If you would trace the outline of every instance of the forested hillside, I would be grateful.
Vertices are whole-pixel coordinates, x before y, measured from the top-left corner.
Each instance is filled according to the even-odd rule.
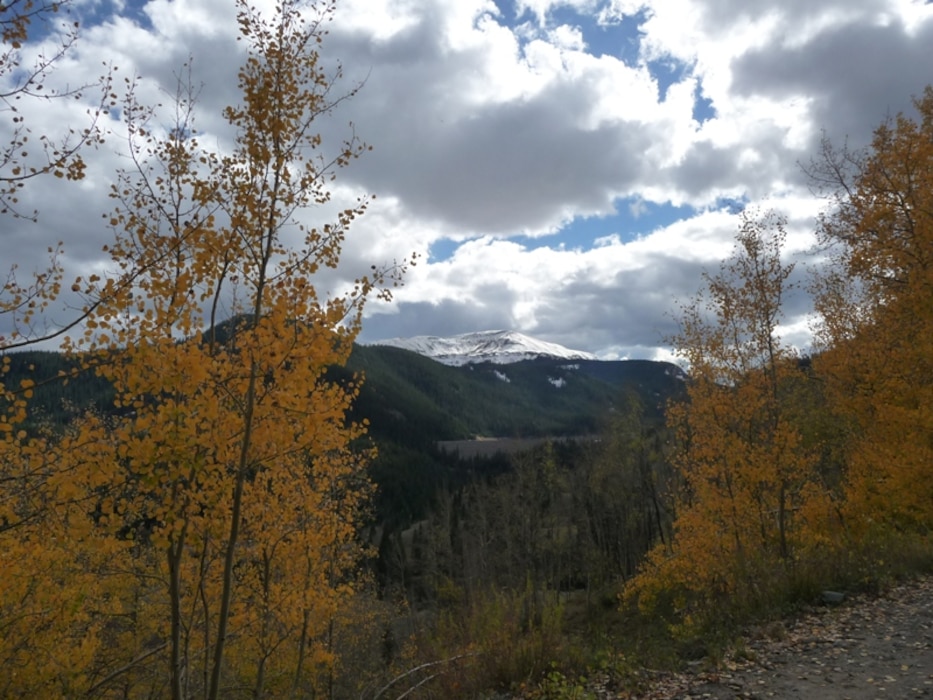
[[[406,525],[424,516],[441,486],[464,485],[474,472],[501,473],[505,459],[463,460],[436,448],[439,441],[474,439],[478,436],[508,438],[590,438],[603,434],[615,413],[626,412],[633,397],[644,408],[646,420],[661,423],[663,404],[685,391],[682,370],[668,363],[644,361],[578,361],[570,363],[544,358],[505,365],[483,364],[451,367],[405,350],[388,347],[355,345],[345,366],[328,370],[335,381],[346,383],[359,375],[366,377],[348,414],[352,421],[368,421],[367,441],[378,449],[370,470],[377,485],[377,520]],[[43,427],[60,430],[88,409],[115,416],[124,410],[115,406],[113,386],[90,370],[81,370],[81,363],[56,352],[24,351],[11,353],[6,379],[13,387],[25,378],[36,382],[29,415],[23,427],[31,431]],[[218,338],[227,338],[229,324],[221,324],[215,333]]]

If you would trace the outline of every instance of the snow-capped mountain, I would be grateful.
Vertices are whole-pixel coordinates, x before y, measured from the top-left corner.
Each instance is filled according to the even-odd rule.
[[[549,357],[571,360],[594,360],[598,358],[591,353],[569,349],[560,345],[535,339],[517,332],[499,330],[468,333],[450,337],[423,336],[391,339],[373,342],[372,345],[384,345],[406,349],[431,358],[444,364],[456,366],[472,363],[487,362],[506,364],[541,357]]]

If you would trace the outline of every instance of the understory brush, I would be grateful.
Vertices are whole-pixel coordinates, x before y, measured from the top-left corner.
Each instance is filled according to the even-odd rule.
[[[882,591],[902,579],[933,571],[933,539],[925,534],[878,532],[845,546],[827,547],[786,563],[757,563],[756,569],[747,569],[744,587],[729,594],[665,589],[655,600],[650,611],[619,592],[619,585],[598,591],[534,591],[530,586],[520,591],[492,590],[461,597],[439,610],[403,643],[389,671],[390,686],[378,697],[434,699],[517,697],[539,700],[587,700],[594,697],[594,683],[614,691],[643,692],[658,672],[677,671],[696,664],[717,668],[726,658],[747,655],[742,637],[752,627],[780,620],[821,602],[822,592],[831,590],[847,594]]]
[[[741,634],[750,626],[790,616],[809,606],[822,604],[824,593],[830,591],[845,595],[859,593],[880,593],[901,580],[933,572],[933,540],[928,533],[908,533],[878,529],[855,541],[820,547],[786,562],[779,561],[747,563],[739,575],[734,575],[734,586],[719,591],[687,589],[673,586],[654,591],[649,606],[634,595],[622,595],[620,611],[623,622],[633,633],[619,638],[621,649],[638,659],[639,665],[671,669],[688,661],[704,660],[713,665],[719,664],[726,653],[741,645]]]

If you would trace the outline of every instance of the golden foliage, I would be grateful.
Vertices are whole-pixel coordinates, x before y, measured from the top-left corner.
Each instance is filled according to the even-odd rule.
[[[825,572],[819,560],[880,562],[891,557],[890,544],[927,536],[933,523],[933,231],[933,86],[914,102],[920,117],[897,116],[878,127],[870,149],[864,153],[836,149],[827,143],[809,175],[830,194],[833,207],[821,218],[818,234],[833,263],[814,282],[820,348],[811,366],[801,365],[776,335],[782,297],[789,285],[791,268],[779,262],[784,223],[778,219],[743,220],[735,253],[716,277],[706,277],[706,292],[684,309],[682,330],[674,343],[690,365],[689,401],[671,408],[668,418],[678,431],[677,465],[682,483],[671,545],[656,547],[626,590],[627,598],[650,610],[670,613],[681,630],[710,622],[702,617],[765,601],[776,580],[789,587],[807,578],[806,569]],[[870,553],[873,541],[885,543],[886,552]]]
[[[307,227],[295,214],[330,200],[328,184],[336,171],[367,149],[353,136],[328,157],[313,122],[344,100],[330,96],[334,84],[319,65],[318,45],[335,5],[280,0],[268,17],[239,1],[239,23],[247,54],[238,78],[243,102],[224,111],[237,135],[233,150],[224,154],[204,149],[195,132],[192,92],[182,83],[175,102],[176,125],[163,135],[153,127],[155,111],[137,102],[132,82],[123,106],[135,168],[120,174],[113,188],[114,211],[104,217],[114,230],[112,276],[74,282],[89,303],[83,336],[67,340],[67,348],[115,387],[118,416],[86,415],[62,437],[28,437],[16,427],[26,417],[28,386],[8,395],[3,434],[4,497],[0,533],[6,576],[0,591],[0,657],[7,696],[99,695],[196,697],[311,695],[334,665],[333,625],[340,607],[357,593],[360,560],[366,553],[356,534],[371,490],[364,468],[371,455],[356,445],[366,428],[345,419],[360,382],[334,383],[326,370],[347,361],[367,297],[397,283],[402,267],[374,268],[347,293],[323,296],[314,284],[322,269],[336,267],[349,225],[367,209],[364,198],[321,227]]]
[[[656,546],[626,593],[645,607],[657,606],[659,598],[673,591],[675,608],[702,608],[710,602],[754,589],[763,573],[791,565],[801,551],[815,544],[813,525],[824,525],[831,503],[821,484],[816,455],[802,438],[794,399],[795,385],[805,380],[793,350],[782,344],[777,334],[783,296],[791,289],[792,265],[782,264],[780,254],[785,235],[783,220],[772,213],[757,219],[744,214],[735,251],[716,276],[705,276],[706,290],[683,309],[681,332],[673,344],[691,367],[687,401],[670,407],[667,418],[677,434],[678,449],[673,459],[680,481],[672,543]]]
[[[830,175],[835,188],[835,207],[821,222],[820,235],[837,252],[836,267],[816,285],[818,307],[822,314],[821,340],[825,349],[818,366],[826,376],[835,410],[849,426],[847,509],[849,525],[857,533],[878,525],[927,530],[933,523],[933,410],[933,177],[933,88],[929,87],[915,103],[919,118],[900,115],[878,127],[868,154],[852,154],[825,147],[821,173]]]

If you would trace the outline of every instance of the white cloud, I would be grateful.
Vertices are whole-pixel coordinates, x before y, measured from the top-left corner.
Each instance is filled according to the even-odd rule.
[[[564,24],[548,31],[547,34],[549,41],[555,46],[563,50],[583,51],[586,47],[582,32],[579,27]]]
[[[885,116],[910,107],[910,95],[922,91],[933,63],[933,5],[911,0],[520,0],[500,11],[492,0],[342,0],[324,47],[326,64],[343,63],[349,84],[368,78],[362,93],[320,124],[327,145],[340,143],[349,123],[375,149],[343,173],[335,193],[335,206],[370,192],[378,196],[346,241],[346,270],[321,278],[320,284],[337,287],[371,264],[422,254],[393,306],[374,304],[365,331],[372,337],[445,333],[510,326],[574,347],[623,356],[656,356],[673,322],[664,314],[698,286],[700,272],[730,252],[736,221],[721,206],[729,198],[779,206],[791,214],[789,245],[802,260],[819,203],[811,197],[799,165],[813,155],[821,130],[860,146]],[[232,7],[224,0],[153,0],[142,6],[149,23],[114,17],[85,28],[78,51],[62,64],[54,80],[74,86],[94,79],[107,61],[119,66],[118,76],[140,74],[139,96],[144,102],[165,101],[183,62],[193,54],[203,138],[223,148],[231,137],[220,110],[236,99],[237,45]],[[95,268],[110,234],[99,217],[113,206],[107,195],[114,171],[126,162],[119,136],[89,156],[88,178],[80,184],[46,182],[26,193],[26,202],[42,209],[39,226],[4,220],[4,256],[30,270],[40,263],[45,246],[62,238],[75,271]],[[37,134],[84,123],[86,104],[70,102],[22,105]],[[604,32],[630,30],[639,21],[638,54],[623,59],[594,45]],[[645,231],[655,203],[696,206],[696,215]],[[463,242],[450,259],[429,261],[428,252],[454,246],[451,241]],[[569,223],[595,231],[586,240],[565,234]],[[699,123],[697,95],[708,101],[710,113]],[[800,335],[800,305],[787,326]],[[328,212],[314,209],[304,214],[313,222]],[[627,226],[644,233],[634,241]]]
[[[596,0],[515,0],[516,15],[521,18],[526,12],[530,12],[535,18],[539,25],[544,26],[547,22],[548,15],[556,8],[571,8],[581,13],[592,13],[599,4]]]

